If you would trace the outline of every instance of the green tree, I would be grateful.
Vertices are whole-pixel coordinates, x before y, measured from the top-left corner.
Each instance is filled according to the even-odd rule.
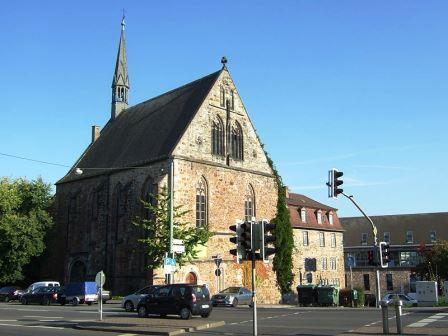
[[[23,279],[23,267],[29,263],[31,258],[38,256],[44,251],[45,247],[44,241],[47,231],[53,226],[53,221],[49,211],[53,203],[54,198],[51,192],[51,186],[45,183],[40,179],[30,181],[23,179],[12,180],[7,178],[2,178],[0,181],[0,283],[14,282]]]
[[[277,284],[282,294],[286,294],[291,292],[291,285],[293,281],[293,277],[292,268],[293,270],[292,254],[294,246],[292,227],[290,221],[290,214],[286,202],[285,187],[280,176],[277,171],[272,161],[266,153],[270,165],[276,178],[278,196],[276,217],[271,221],[276,224],[275,235],[276,239],[275,244],[276,252],[273,261],[273,268],[276,273]]]
[[[145,246],[145,250],[148,257],[148,268],[155,269],[162,266],[165,254],[169,249],[169,238],[170,234],[169,219],[169,197],[166,186],[161,191],[158,195],[152,195],[155,199],[154,205],[148,202],[142,201],[149,214],[149,218],[144,218],[136,217],[133,224],[143,229],[145,233],[145,237],[138,240]],[[188,261],[190,262],[197,258],[199,246],[204,246],[212,235],[207,226],[201,227],[197,227],[182,221],[183,216],[189,212],[182,210],[182,206],[176,206],[173,210],[173,235],[174,239],[182,239],[186,250],[184,253],[175,255],[176,262],[181,266]]]
[[[422,276],[426,279],[433,281],[444,280],[448,280],[448,240],[437,240],[432,249],[425,250],[421,251],[423,258],[423,262],[417,266],[416,271]]]

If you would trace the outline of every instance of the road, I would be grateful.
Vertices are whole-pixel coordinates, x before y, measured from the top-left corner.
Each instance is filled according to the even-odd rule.
[[[367,309],[348,309],[336,308],[332,309],[312,308],[294,308],[263,308],[258,310],[258,335],[335,335],[354,330],[367,325],[376,325],[381,326],[381,312],[373,308]],[[53,336],[60,335],[90,336],[96,335],[125,336],[121,333],[80,331],[72,328],[78,323],[84,321],[94,321],[98,319],[97,306],[91,306],[81,305],[76,307],[55,305],[49,306],[29,305],[25,306],[12,303],[0,303],[0,335],[28,336],[43,335]],[[213,310],[212,316],[213,320],[225,320],[225,326],[193,333],[188,335],[250,335],[252,331],[252,310],[246,307],[230,308],[218,307]],[[437,328],[448,328],[448,312],[442,312],[429,309],[416,308],[404,311],[403,326],[429,326]],[[116,304],[105,304],[104,318],[135,315],[135,313],[126,313]],[[394,334],[395,330],[393,315],[390,315],[390,329]]]

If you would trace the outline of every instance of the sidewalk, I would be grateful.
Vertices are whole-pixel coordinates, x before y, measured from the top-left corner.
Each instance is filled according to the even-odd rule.
[[[153,317],[144,318],[132,317],[109,318],[109,317],[103,321],[82,322],[75,326],[76,329],[122,333],[153,335],[176,335],[184,333],[222,326],[226,323],[223,321],[215,321],[198,317],[194,317],[188,320],[182,320],[178,318],[170,317],[163,318]]]
[[[436,336],[442,335],[446,336],[448,332],[446,328],[430,328],[424,327],[418,328],[404,327],[402,335],[407,335]],[[352,336],[357,335],[355,336],[363,335],[367,336],[376,335],[384,335],[383,332],[382,327],[374,326],[370,327],[362,327],[353,331],[337,335],[340,336]],[[395,328],[390,328],[390,335],[397,335]]]

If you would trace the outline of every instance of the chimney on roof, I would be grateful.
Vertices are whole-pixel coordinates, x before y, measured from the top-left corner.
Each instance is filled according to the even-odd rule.
[[[284,186],[285,197],[288,199],[289,197],[289,190],[287,186]]]
[[[92,138],[91,143],[93,143],[99,138],[100,134],[101,131],[100,126],[94,125],[92,127]]]

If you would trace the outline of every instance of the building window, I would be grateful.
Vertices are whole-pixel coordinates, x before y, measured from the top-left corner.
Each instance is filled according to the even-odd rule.
[[[239,124],[235,123],[234,127],[232,129],[231,135],[232,157],[235,159],[239,160],[243,160],[243,135],[242,130]]]
[[[325,247],[325,237],[324,232],[319,232],[319,239],[320,247]]]
[[[212,154],[223,156],[224,156],[224,126],[222,120],[218,117],[213,121],[212,128]]]
[[[323,211],[319,210],[317,212],[317,220],[318,224],[322,224],[322,212]]]
[[[406,243],[410,244],[414,243],[413,231],[406,231]]]
[[[333,214],[331,213],[329,213],[328,217],[329,215],[329,224],[332,225],[334,224],[333,218]]]
[[[390,243],[390,232],[384,232],[383,236],[384,242]]]
[[[334,248],[336,247],[336,235],[335,233],[331,233],[331,247]]]
[[[255,198],[254,191],[251,185],[249,185],[246,192],[245,203],[244,205],[245,209],[245,221],[251,221],[253,216],[254,218],[255,216]]]
[[[364,288],[366,290],[370,290],[370,279],[369,274],[363,274]]]
[[[393,286],[393,281],[392,274],[386,274],[386,286],[388,291],[392,291],[394,289]]]
[[[206,182],[204,178],[200,178],[202,179],[198,182],[196,189],[196,225],[197,227],[201,227],[207,225],[207,187]]]
[[[367,233],[361,233],[361,245],[367,245]]]
[[[323,257],[322,260],[322,270],[327,270],[327,257]]]
[[[304,224],[306,221],[306,212],[305,208],[302,208],[301,211],[301,220]]]
[[[435,243],[437,239],[436,235],[436,231],[430,231],[430,243]]]
[[[221,107],[225,107],[225,89],[222,85],[220,88],[220,105]]]
[[[309,244],[308,231],[303,231],[302,234],[303,242],[303,246],[308,246]]]
[[[230,109],[233,110],[234,110],[234,92],[232,89],[230,92]]]
[[[330,267],[332,270],[336,270],[336,259],[335,257],[331,257],[330,260]]]

